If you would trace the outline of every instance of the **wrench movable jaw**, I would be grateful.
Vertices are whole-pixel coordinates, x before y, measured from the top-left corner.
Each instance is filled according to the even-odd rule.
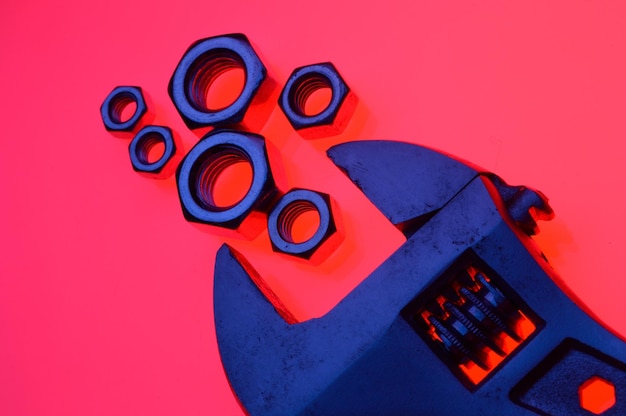
[[[326,152],[333,162],[339,167],[388,219],[406,235],[410,235],[440,209],[479,173],[476,169],[444,154],[421,146],[400,142],[374,140],[342,143],[331,148]]]

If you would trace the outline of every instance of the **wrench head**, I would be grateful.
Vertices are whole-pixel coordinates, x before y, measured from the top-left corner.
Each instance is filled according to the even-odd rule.
[[[473,167],[429,149],[401,142],[350,142],[330,149],[329,156],[406,237],[407,241],[325,316],[297,323],[242,255],[225,245],[217,253],[214,277],[214,311],[218,346],[227,378],[245,411],[251,415],[523,415],[536,415],[536,409],[550,408],[577,409],[578,385],[570,383],[553,384],[545,381],[563,358],[545,359],[565,341],[575,339],[598,368],[606,368],[607,379],[625,373],[626,346],[587,315],[553,283],[550,267],[512,216],[499,190],[506,189]],[[507,332],[519,342],[498,363],[482,362],[489,369],[482,379],[473,383],[458,369],[463,365],[482,361],[475,356],[489,349],[505,350],[503,340]],[[532,331],[520,336],[511,317],[524,315],[532,324]],[[617,403],[611,411],[621,411],[626,401],[626,390],[618,388],[622,378],[611,380],[616,386]],[[475,274],[475,283],[468,283],[458,270],[481,270],[486,276]],[[587,369],[579,369],[579,379],[592,378]],[[471,338],[482,333],[491,334],[487,341]],[[429,321],[422,319],[427,312],[437,316]],[[434,302],[445,311],[430,311]],[[481,328],[472,330],[472,320]]]

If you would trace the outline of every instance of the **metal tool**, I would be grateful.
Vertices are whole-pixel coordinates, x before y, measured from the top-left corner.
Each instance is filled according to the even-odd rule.
[[[251,415],[466,415],[590,415],[581,405],[580,396],[584,383],[600,379],[613,387],[615,400],[602,415],[626,415],[626,344],[580,309],[553,281],[555,273],[529,236],[536,231],[536,219],[549,219],[553,214],[543,195],[528,188],[508,186],[496,176],[424,147],[400,142],[368,141],[339,144],[328,151],[328,155],[407,238],[406,242],[325,316],[295,324],[243,256],[225,245],[217,253],[214,288],[214,309],[219,349],[226,375],[244,410]]]

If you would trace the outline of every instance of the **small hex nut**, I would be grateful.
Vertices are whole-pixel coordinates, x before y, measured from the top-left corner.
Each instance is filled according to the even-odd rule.
[[[147,111],[147,106],[141,88],[136,86],[119,86],[114,88],[112,92],[107,96],[100,109],[102,120],[107,131],[112,131],[129,132],[133,131],[141,119]],[[122,112],[125,107],[133,102],[136,106],[135,113],[127,120],[122,120]]]
[[[332,63],[326,62],[297,68],[293,71],[281,93],[278,104],[292,126],[303,138],[312,139],[336,135],[342,133],[354,112],[357,102],[356,96],[350,89]],[[310,115],[305,114],[305,105],[307,100],[313,92],[323,88],[330,88],[332,96],[328,106],[318,114]]]
[[[277,252],[286,254],[317,263],[328,257],[341,241],[341,234],[338,219],[338,210],[334,202],[328,194],[305,189],[295,189],[288,191],[272,209],[268,218],[268,231],[273,250]],[[292,229],[295,219],[301,214],[314,209],[319,215],[319,227],[308,240],[300,242],[293,241]]]
[[[168,87],[169,94],[176,108],[187,126],[191,129],[209,126],[216,127],[225,127],[239,125],[246,127],[248,113],[257,102],[268,98],[265,92],[268,81],[266,69],[245,35],[241,34],[230,34],[198,40],[190,46],[181,59],[175,70]],[[231,104],[224,108],[216,109],[209,108],[206,102],[206,94],[211,84],[218,76],[233,68],[242,68],[245,73],[245,83],[243,89],[237,99]]]
[[[129,154],[132,166],[135,171],[144,174],[148,174],[152,177],[159,178],[165,178],[169,176],[173,173],[173,169],[167,169],[169,163],[174,157],[176,153],[176,144],[171,130],[167,127],[150,125],[143,128],[137,133],[130,143],[129,148]],[[149,161],[149,153],[153,146],[162,143],[164,148],[163,152],[157,160]]]
[[[265,227],[265,216],[270,204],[274,201],[277,191],[267,155],[264,138],[260,135],[230,130],[218,130],[205,135],[188,153],[179,166],[177,174],[177,186],[184,217],[191,222],[210,225],[236,231],[246,237],[253,238]],[[217,206],[213,196],[216,179],[227,166],[244,161],[251,165],[253,174],[251,185],[246,194],[241,200],[230,206]]]

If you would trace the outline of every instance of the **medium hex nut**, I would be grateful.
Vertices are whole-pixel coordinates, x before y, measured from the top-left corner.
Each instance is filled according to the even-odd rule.
[[[142,174],[147,174],[151,177],[156,178],[163,179],[170,176],[174,171],[173,167],[174,163],[170,163],[176,154],[176,144],[171,129],[163,126],[157,126],[151,125],[143,128],[138,132],[132,140],[129,146],[129,153],[132,166],[135,171]],[[150,160],[149,154],[152,148],[159,144],[163,144],[163,153],[155,160]]]
[[[237,232],[248,238],[254,238],[265,226],[266,211],[275,198],[277,191],[268,158],[263,137],[259,135],[229,130],[220,130],[209,133],[191,149],[180,164],[177,174],[178,193],[185,218],[191,222],[210,225]],[[216,180],[223,171],[231,165],[240,162],[250,163],[252,170],[252,180],[246,195],[238,202],[229,206],[221,206],[216,203],[214,197]]]
[[[342,235],[336,205],[329,195],[305,189],[292,189],[281,198],[272,209],[268,218],[268,231],[273,250],[277,252],[286,254],[310,261],[314,263],[319,263],[328,257],[341,241]],[[293,234],[293,226],[296,219],[303,213],[313,210],[319,214],[319,226],[313,235],[305,241],[295,241]]]
[[[141,88],[136,86],[118,86],[107,96],[100,109],[103,122],[106,130],[111,131],[132,132],[147,111],[147,106]],[[126,120],[122,120],[122,113],[125,107],[133,102],[136,107],[132,116]]]
[[[216,127],[236,126],[249,129],[260,129],[267,118],[271,109],[267,104],[273,105],[270,101],[273,84],[267,76],[267,70],[244,34],[230,34],[198,40],[189,47],[178,64],[170,81],[168,89],[170,97],[187,126],[191,129],[209,126]],[[245,82],[241,92],[234,102],[224,108],[209,108],[206,99],[206,95],[213,81],[223,73],[234,68],[242,68],[245,73]],[[266,107],[268,111],[261,111],[257,107]]]
[[[279,105],[293,127],[303,138],[310,139],[325,137],[340,134],[346,127],[356,107],[357,101],[356,95],[349,88],[332,63],[327,62],[297,68],[290,76],[279,98]],[[323,88],[330,88],[332,96],[327,107],[317,114],[309,115],[305,113],[305,105],[312,93]]]

